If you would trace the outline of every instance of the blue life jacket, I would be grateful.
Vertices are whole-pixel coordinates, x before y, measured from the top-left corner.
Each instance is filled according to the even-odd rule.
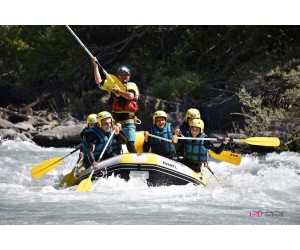
[[[184,153],[184,159],[189,161],[193,163],[199,164],[202,163],[207,162],[207,154],[208,150],[204,145],[204,140],[185,140]],[[207,134],[203,133],[197,136],[197,138],[205,138]]]
[[[149,136],[149,143],[151,146],[151,151],[160,155],[166,156],[175,154],[175,147],[173,143],[166,142],[166,141],[155,138]],[[171,125],[170,123],[166,123],[165,127],[161,130],[163,131],[159,131],[158,127],[153,124],[150,128],[150,133],[157,136],[167,139],[172,140],[173,136],[171,129]]]
[[[93,126],[85,131],[83,135],[82,144],[84,154],[87,154],[89,149],[87,141],[87,135],[91,133],[92,133],[96,134],[98,138],[98,142],[94,150],[94,155],[95,157],[100,155],[104,148],[112,132],[112,130],[107,134],[103,132],[103,130],[97,126]],[[112,141],[111,140],[107,148],[107,151],[111,150]]]
[[[84,152],[83,147],[83,136],[85,132],[89,129],[88,125],[87,127],[84,127],[80,134],[80,135],[82,142],[80,146],[80,152]]]
[[[80,134],[81,139],[83,139],[83,136],[85,132],[89,129],[88,125],[87,127],[84,127]]]

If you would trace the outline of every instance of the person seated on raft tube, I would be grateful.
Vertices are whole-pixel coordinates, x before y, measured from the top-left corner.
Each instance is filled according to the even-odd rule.
[[[153,135],[161,137],[170,140],[172,140],[175,133],[174,129],[172,128],[170,123],[168,122],[167,121],[167,115],[164,111],[161,110],[157,111],[153,114],[153,123],[149,130],[150,131],[145,131],[144,136],[144,137],[143,151],[148,153],[151,146],[151,152],[154,153],[158,154],[165,157],[173,159],[177,159],[176,149],[174,143],[172,143],[162,140],[149,136],[149,133]]]
[[[112,117],[110,113],[106,111],[104,111],[97,114],[97,125],[85,131],[83,135],[83,143],[82,143],[84,155],[83,164],[84,168],[88,168],[91,166],[95,169],[99,167],[98,160],[108,141],[111,134],[115,130],[113,138],[121,144],[127,144],[127,138],[123,136],[120,132],[119,127],[115,125],[112,127]],[[102,160],[118,155],[112,151],[112,139],[104,152]]]
[[[230,138],[225,136],[224,140],[220,146],[216,147],[208,140],[184,140],[184,147],[182,163],[186,165],[196,172],[198,173],[202,171],[201,170],[202,165],[206,167],[208,166],[207,162],[207,158],[208,150],[210,149],[218,154],[224,150],[230,139]],[[208,136],[204,132],[204,122],[200,119],[194,119],[190,124],[190,129],[191,137],[200,138],[205,138]]]
[[[83,134],[90,128],[96,125],[97,121],[96,118],[97,120],[97,114],[90,114],[87,118],[87,122],[86,120],[87,126],[84,128],[83,129],[80,134],[81,140],[83,140]],[[83,147],[81,144],[80,149],[79,158],[82,158],[84,155],[83,151]]]

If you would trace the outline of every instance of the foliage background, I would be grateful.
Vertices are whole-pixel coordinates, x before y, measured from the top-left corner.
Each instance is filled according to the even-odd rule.
[[[101,26],[70,26],[77,35],[108,72],[114,74],[119,66],[124,64],[130,66],[132,73],[132,80],[138,83],[141,93],[180,103],[186,97],[202,106],[212,98],[220,94],[219,90],[227,91],[239,97],[241,110],[238,114],[243,118],[237,124],[233,124],[232,130],[254,135],[263,130],[289,131],[292,141],[299,135],[300,57],[300,26],[285,26],[205,25],[201,26],[197,25],[105,25]],[[39,99],[40,101],[36,108],[49,108],[63,115],[70,114],[82,120],[88,113],[94,112],[95,102],[103,96],[94,83],[92,63],[86,53],[64,26],[9,26],[0,26],[0,106],[27,104]]]

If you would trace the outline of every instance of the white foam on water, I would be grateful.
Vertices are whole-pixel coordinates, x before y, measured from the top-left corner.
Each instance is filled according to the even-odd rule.
[[[0,176],[1,180],[0,193],[3,215],[0,220],[0,224],[57,224],[76,225],[80,224],[91,225],[98,224],[137,225],[177,225],[236,224],[240,225],[265,224],[300,224],[299,208],[300,202],[299,193],[300,154],[289,152],[279,153],[271,153],[264,156],[248,155],[243,155],[241,164],[237,166],[214,160],[210,163],[210,167],[220,181],[215,178],[208,170],[204,169],[207,179],[207,187],[194,185],[153,187],[147,186],[142,178],[136,178],[126,181],[117,177],[102,178],[92,182],[92,191],[85,193],[75,193],[76,186],[63,189],[57,188],[61,178],[72,170],[78,158],[77,152],[64,159],[61,164],[40,179],[33,179],[29,172],[32,167],[51,158],[65,156],[74,149],[70,148],[44,148],[26,142],[4,141],[0,146]],[[276,219],[250,217],[250,212],[255,210],[268,211],[285,211],[285,217]]]

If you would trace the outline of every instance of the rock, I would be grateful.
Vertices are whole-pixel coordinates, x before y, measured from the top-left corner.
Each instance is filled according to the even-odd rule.
[[[33,116],[33,112],[32,108],[28,107],[30,108],[28,108],[24,110],[23,109],[23,113],[27,116]]]
[[[0,118],[0,130],[2,128],[6,129],[11,128],[15,125],[14,124],[6,120]]]
[[[15,123],[13,126],[19,130],[21,132],[33,131],[35,130],[32,124],[30,123],[32,122],[25,121],[23,122]]]
[[[66,126],[77,125],[81,123],[76,119],[71,116],[70,116],[66,118],[58,125],[62,126]]]
[[[37,116],[32,116],[34,117],[30,117],[28,121],[31,122],[34,127],[36,127],[50,124],[50,122],[45,119],[45,118]]]
[[[39,133],[33,137],[33,141],[37,144],[41,146],[50,147],[68,147],[75,146],[81,143],[80,133],[82,130],[86,125],[84,124],[77,124],[79,125],[65,126],[58,126],[50,130],[44,131],[40,133]]]

